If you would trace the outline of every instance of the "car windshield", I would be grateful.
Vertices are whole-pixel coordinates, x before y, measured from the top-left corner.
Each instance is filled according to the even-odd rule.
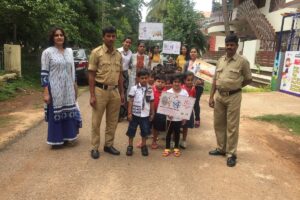
[[[73,54],[74,58],[81,59],[87,58],[86,57],[86,55],[84,49],[80,49],[78,50],[73,50]]]

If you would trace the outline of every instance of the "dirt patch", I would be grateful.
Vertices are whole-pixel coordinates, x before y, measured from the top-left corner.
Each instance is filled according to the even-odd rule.
[[[0,148],[10,141],[14,138],[19,136],[22,133],[30,128],[34,125],[41,121],[43,117],[43,111],[42,92],[33,90],[25,90],[20,92],[20,94],[16,97],[8,101],[0,102]]]
[[[6,101],[0,102],[0,116],[2,116],[8,113],[17,111],[21,111],[29,109],[38,109],[42,108],[43,104],[42,97],[42,91],[30,90],[19,90],[20,94],[16,97],[12,99]]]
[[[255,138],[255,143],[261,143],[267,146],[269,151],[273,153],[275,157],[279,157],[285,161],[291,161],[286,163],[292,163],[291,167],[292,167],[296,170],[300,170],[300,137],[296,135],[292,135],[287,129],[281,128],[273,124],[267,122],[263,122],[250,119],[246,119],[244,126],[247,131],[251,136]],[[259,130],[259,132],[256,131]]]

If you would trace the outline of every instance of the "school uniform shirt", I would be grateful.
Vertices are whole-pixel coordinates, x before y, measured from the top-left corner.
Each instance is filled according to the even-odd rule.
[[[144,87],[139,84],[141,83],[138,83],[138,84],[130,88],[129,97],[133,99],[132,114],[138,117],[148,117],[150,113],[150,102],[154,100],[154,97],[152,87],[147,85],[147,86]]]
[[[122,56],[122,65],[123,71],[127,71],[129,68],[131,60],[132,54],[131,50],[125,51],[123,47],[121,47],[117,49],[121,54]]]
[[[194,86],[192,88],[188,88],[184,83],[181,87],[183,89],[185,89],[188,93],[190,97],[194,97],[195,99],[196,95],[196,90]]]
[[[172,87],[171,89],[167,90],[167,92],[175,94],[182,96],[184,96],[188,97],[189,96],[188,92],[184,89],[181,89],[179,93],[175,92],[174,91]],[[172,120],[168,117],[167,116],[167,120],[172,121],[182,121],[182,119],[181,118],[173,117]]]
[[[159,104],[160,98],[160,97],[162,93],[163,92],[167,90],[164,88],[161,90],[159,90],[155,85],[151,88],[153,89],[154,97],[154,108],[156,112]]]

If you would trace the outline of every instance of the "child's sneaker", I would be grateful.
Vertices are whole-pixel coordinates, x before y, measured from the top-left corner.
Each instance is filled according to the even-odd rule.
[[[170,143],[170,148],[173,149],[175,145],[175,143],[176,142],[172,141]]]
[[[145,145],[141,147],[141,152],[143,156],[148,156],[149,155],[147,146]]]
[[[181,141],[179,146],[181,147],[179,148],[186,149],[187,146],[186,141]]]
[[[126,155],[128,156],[132,156],[133,152],[133,146],[128,146],[127,148]]]

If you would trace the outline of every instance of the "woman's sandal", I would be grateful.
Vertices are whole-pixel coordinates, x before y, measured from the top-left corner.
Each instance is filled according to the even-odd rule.
[[[180,150],[176,148],[175,148],[173,152],[173,154],[175,157],[179,157],[181,154]]]
[[[165,149],[162,154],[163,157],[166,157],[170,155],[171,154],[171,150],[169,149]]]

